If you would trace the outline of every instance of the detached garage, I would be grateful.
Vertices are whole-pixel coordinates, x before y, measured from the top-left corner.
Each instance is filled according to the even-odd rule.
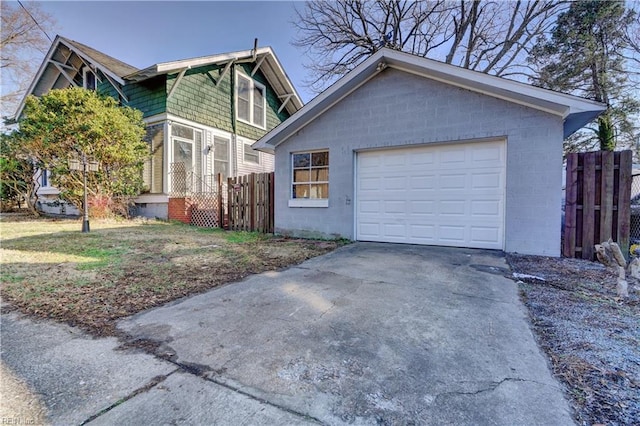
[[[275,217],[276,232],[292,236],[341,237],[355,240],[495,249],[522,253],[557,256],[560,252],[562,168],[562,141],[596,117],[606,107],[599,103],[460,68],[435,61],[383,48],[344,77],[255,144],[254,148],[275,153],[276,164]]]

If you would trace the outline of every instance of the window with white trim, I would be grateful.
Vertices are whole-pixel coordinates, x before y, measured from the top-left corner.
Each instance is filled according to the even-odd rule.
[[[298,199],[306,199],[327,200],[329,193],[329,151],[317,151],[313,152],[292,153],[292,189],[291,198],[295,200]]]
[[[96,82],[96,76],[94,72],[87,67],[83,67],[83,86],[85,89],[92,90],[96,90],[97,85]]]
[[[249,143],[244,143],[244,152],[243,154],[244,162],[254,163],[256,164],[260,164],[260,152],[256,150],[253,149],[251,144]]]
[[[227,179],[230,174],[229,155],[229,151],[230,140],[227,138],[216,136],[214,136],[214,175],[222,174],[223,179]]]
[[[266,121],[266,87],[255,81],[247,76],[240,73],[236,73],[236,112],[238,120],[264,129]]]

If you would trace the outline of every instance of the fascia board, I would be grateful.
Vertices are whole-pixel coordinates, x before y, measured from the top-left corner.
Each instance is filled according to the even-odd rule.
[[[17,120],[20,116],[23,110],[25,105],[26,99],[33,91],[38,81],[39,81],[54,53],[58,47],[61,41],[59,35],[57,35],[49,49],[34,78],[31,82],[16,111],[13,118]]]
[[[255,143],[254,149],[263,150],[272,150],[329,108],[377,74],[376,68],[380,62],[394,68],[463,88],[547,112],[562,117],[565,121],[570,115],[579,114],[585,118],[590,113],[595,117],[607,107],[598,102],[585,99],[474,71],[389,49],[381,49],[351,71],[314,99],[280,126],[277,127]]]
[[[272,130],[253,144],[253,148],[259,150],[266,152],[272,152],[276,146],[283,142],[304,127],[315,118],[323,113],[374,76],[378,73],[377,67],[382,57],[383,50],[380,50],[357,66],[350,72],[346,74],[304,106],[283,123]],[[273,139],[277,139],[277,143],[272,143]]]
[[[385,55],[389,65],[396,68],[411,72],[474,91],[531,107],[561,114],[565,119],[569,114],[587,111],[602,111],[606,109],[604,105],[598,102],[534,86],[520,82],[490,75],[425,58],[416,57],[402,52],[388,50]]]
[[[67,44],[63,42],[68,48],[79,56],[83,59],[93,64],[105,74],[112,78],[121,85],[124,85],[125,83],[123,79],[114,73],[98,61],[94,59],[90,56],[86,54],[79,49],[71,45]]]

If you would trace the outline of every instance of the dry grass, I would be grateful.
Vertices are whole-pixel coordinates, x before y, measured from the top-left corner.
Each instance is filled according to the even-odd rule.
[[[115,320],[158,305],[226,283],[239,280],[250,274],[282,268],[332,250],[340,243],[276,238],[256,233],[238,232],[199,228],[178,224],[153,221],[92,221],[90,234],[80,233],[81,224],[78,220],[28,219],[20,216],[4,215],[0,220],[0,269],[1,293],[4,301],[24,312],[41,317],[50,318],[81,327],[97,335],[113,335]]]
[[[507,258],[513,271],[538,276],[546,280],[525,279],[520,284],[520,289],[540,344],[549,357],[554,374],[564,384],[578,424],[636,425],[640,416],[640,291],[637,280],[630,280],[630,298],[619,299],[616,294],[617,272],[605,268],[600,264],[577,259],[553,258],[510,254]]]

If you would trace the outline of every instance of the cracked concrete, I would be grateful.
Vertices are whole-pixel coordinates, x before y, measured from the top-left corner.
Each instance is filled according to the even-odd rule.
[[[90,338],[72,327],[44,322],[37,322],[14,313],[2,315],[2,362],[42,400],[50,424],[253,424],[492,424],[497,425],[572,424],[568,406],[533,338],[514,282],[501,276],[506,264],[498,252],[399,245],[356,243],[284,271],[266,273],[120,321],[119,328],[131,341]]]
[[[514,282],[502,276],[506,266],[501,254],[489,251],[383,244],[357,243],[285,271],[268,273],[123,320],[118,327],[135,338],[162,339],[174,350],[176,363],[192,362],[211,367],[204,377],[276,406],[328,424],[410,423],[431,424],[572,424],[569,409],[533,338]]]

